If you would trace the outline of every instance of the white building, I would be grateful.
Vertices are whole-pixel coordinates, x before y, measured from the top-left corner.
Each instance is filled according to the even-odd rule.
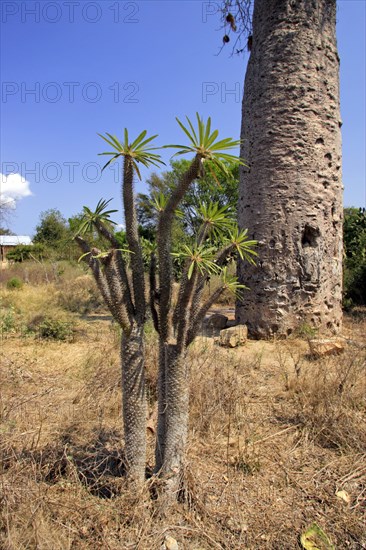
[[[0,235],[0,258],[1,262],[5,262],[6,260],[7,253],[15,247],[19,245],[31,245],[32,243],[31,238],[28,236],[4,235]]]

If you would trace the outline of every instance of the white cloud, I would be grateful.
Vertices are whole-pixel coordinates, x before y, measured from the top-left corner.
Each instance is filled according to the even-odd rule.
[[[13,173],[8,175],[4,175],[0,173],[0,205],[5,208],[14,209],[16,206],[16,201],[24,197],[32,195],[30,188],[30,184],[24,177],[17,173]]]

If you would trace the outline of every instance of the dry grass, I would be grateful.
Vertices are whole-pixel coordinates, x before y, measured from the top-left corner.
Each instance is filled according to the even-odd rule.
[[[57,261],[53,262],[47,261],[37,262],[30,260],[25,262],[9,264],[7,268],[0,270],[0,283],[5,286],[7,281],[13,277],[21,279],[25,284],[36,285],[42,285],[64,281],[69,281],[73,280],[78,276],[86,273],[86,267],[82,264],[73,264],[67,261]]]
[[[299,547],[299,535],[315,520],[339,549],[362,549],[366,544],[364,521],[366,498],[366,377],[365,320],[362,316],[348,321],[344,333],[353,340],[343,355],[322,360],[309,360],[306,342],[299,340],[275,342],[251,342],[239,350],[227,350],[216,346],[211,338],[198,338],[190,353],[192,384],[190,438],[185,485],[186,503],[177,505],[169,517],[161,518],[155,501],[144,494],[131,493],[124,481],[119,354],[119,334],[108,318],[101,315],[78,320],[78,333],[73,342],[54,342],[22,337],[18,331],[3,339],[0,378],[1,482],[0,547],[7,550],[38,549],[159,549],[165,534],[171,534],[183,549],[293,549]],[[47,307],[56,315],[73,315],[64,311],[48,286],[3,292],[3,304],[12,302],[19,318],[30,318]],[[155,334],[148,328],[147,373],[150,409],[153,415],[156,395],[157,348]],[[153,434],[149,431],[149,464],[153,461]],[[340,490],[346,491],[350,500],[348,504],[335,495]]]

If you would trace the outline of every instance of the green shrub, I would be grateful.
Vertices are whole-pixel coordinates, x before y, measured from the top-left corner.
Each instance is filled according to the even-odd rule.
[[[42,339],[47,339],[63,341],[72,340],[73,336],[73,324],[69,322],[64,321],[57,319],[48,318],[44,318],[38,325],[38,337]]]
[[[366,305],[366,259],[358,265],[350,267],[347,266],[347,259],[344,271],[344,293],[343,304],[346,309],[356,305]]]
[[[16,277],[13,277],[7,281],[7,288],[11,290],[15,289],[19,289],[22,288],[23,284],[23,282],[20,278]]]
[[[346,208],[344,212],[344,249],[345,253],[344,264],[344,307],[351,307],[354,305],[366,305],[366,209]]]
[[[301,323],[296,331],[296,333],[299,337],[307,340],[311,339],[316,338],[316,337],[318,333],[318,329],[315,327],[305,322]]]
[[[49,253],[44,245],[40,243],[32,245],[17,245],[11,250],[7,253],[7,260],[17,262],[22,262],[34,258],[38,260],[42,260],[48,257]]]
[[[1,307],[0,310],[0,333],[1,337],[6,334],[11,333],[16,331],[15,311],[13,306],[7,308]]]

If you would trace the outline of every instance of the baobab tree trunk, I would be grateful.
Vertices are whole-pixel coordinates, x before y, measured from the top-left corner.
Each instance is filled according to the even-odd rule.
[[[342,253],[342,196],[340,115],[339,104],[339,61],[335,35],[336,0],[254,0],[252,47],[245,80],[242,117],[242,133],[243,144],[241,155],[250,166],[241,170],[240,191],[238,212],[240,227],[250,227],[251,237],[259,241],[257,267],[249,267],[240,262],[238,268],[239,279],[251,289],[237,306],[237,320],[248,325],[250,333],[256,337],[267,337],[274,334],[288,335],[304,322],[317,327],[322,331],[336,333],[341,329]]]
[[[123,416],[125,447],[125,457],[127,465],[127,470],[129,478],[134,482],[139,484],[143,482],[145,478],[146,452],[146,418],[147,408],[145,386],[144,363],[143,325],[133,324],[130,334],[122,333],[121,352],[122,374],[123,404]]]

